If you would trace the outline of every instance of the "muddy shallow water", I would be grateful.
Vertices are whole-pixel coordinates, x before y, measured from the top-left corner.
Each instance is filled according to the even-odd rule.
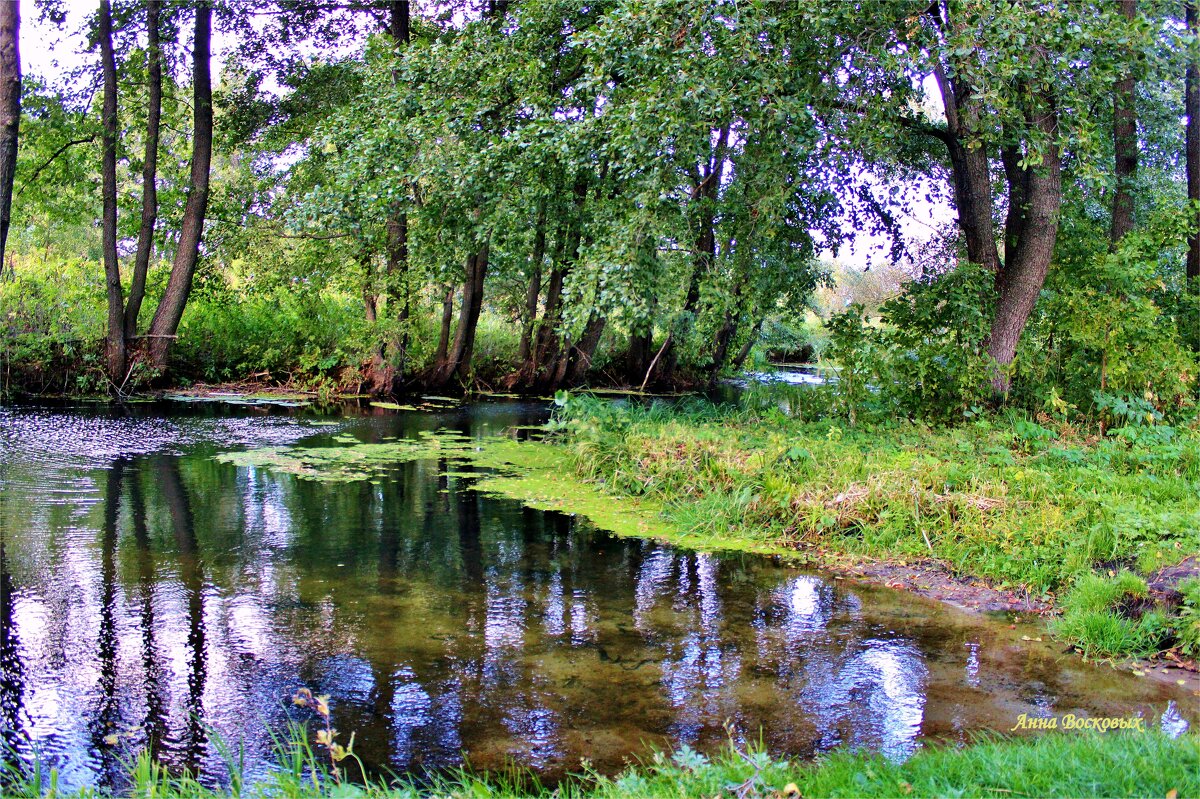
[[[1158,717],[1173,697],[1188,711],[1196,701],[1181,689],[1082,663],[1049,642],[1024,641],[1005,626],[900,592],[856,585],[758,557],[698,553],[595,531],[585,520],[476,493],[468,469],[429,459],[400,464],[374,481],[324,483],[216,461],[212,455],[247,446],[332,443],[335,435],[370,441],[444,428],[477,437],[544,420],[543,405],[494,401],[463,408],[394,413],[373,407],[325,417],[306,409],[163,403],[118,410],[96,406],[0,408],[0,733],[23,758],[61,769],[65,785],[120,784],[121,760],[143,747],[219,782],[225,772],[212,733],[243,744],[251,777],[272,768],[270,732],[307,715],[289,702],[299,686],[330,694],[335,724],[370,768],[412,771],[469,763],[484,769],[516,762],[552,780],[588,761],[608,773],[655,747],[714,749],[735,738],[762,740],[773,753],[804,757],[846,745],[904,758],[932,739],[964,741],[982,730],[1009,730],[1022,713]]]

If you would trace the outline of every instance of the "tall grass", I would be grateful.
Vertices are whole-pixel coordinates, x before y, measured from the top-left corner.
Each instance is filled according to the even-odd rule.
[[[424,779],[340,781],[331,778],[302,732],[294,728],[284,736],[283,749],[276,754],[281,767],[266,781],[250,784],[235,776],[227,787],[211,788],[190,774],[175,774],[143,753],[128,764],[129,786],[124,795],[149,799],[221,799],[232,796],[259,799],[416,799],[420,797],[610,799],[677,799],[681,797],[786,798],[793,797],[991,797],[1000,796],[1075,797],[1200,797],[1200,738],[1193,734],[1174,739],[1157,732],[1054,734],[1023,740],[985,738],[963,748],[929,747],[901,764],[873,755],[841,751],[809,765],[771,757],[761,750],[730,747],[711,758],[685,748],[671,756],[661,753],[611,778],[586,770],[551,788],[529,774],[489,775],[457,770]],[[57,784],[57,774],[14,772],[4,772],[5,798],[34,799],[38,797],[102,799],[109,793],[95,788],[64,792]]]

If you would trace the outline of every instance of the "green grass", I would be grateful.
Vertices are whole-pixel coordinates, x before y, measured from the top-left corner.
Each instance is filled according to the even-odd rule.
[[[957,427],[932,427],[912,422],[856,429],[828,419],[805,423],[794,404],[788,415],[761,400],[757,409],[721,407],[706,403],[617,407],[585,398],[571,398],[558,425],[581,474],[617,494],[649,498],[665,506],[666,519],[685,532],[684,544],[764,551],[790,550],[819,560],[834,554],[898,560],[936,559],[960,574],[986,578],[997,586],[1053,597],[1097,570],[1127,569],[1145,574],[1200,551],[1200,435],[1194,427],[1153,426],[1138,436],[1096,437],[1065,425],[1052,429],[1022,417],[983,417]],[[1174,620],[1152,614],[1122,620],[1110,611],[1129,586],[1118,580],[1111,599],[1077,611],[1067,632],[1096,654],[1145,654],[1182,637]]]
[[[874,756],[841,751],[812,764],[800,764],[732,748],[710,759],[687,748],[671,757],[661,754],[612,778],[585,772],[552,789],[540,785],[535,778],[514,774],[503,777],[458,772],[419,786],[410,782],[337,783],[322,769],[320,756],[296,733],[283,743],[282,767],[269,782],[247,785],[235,776],[230,789],[212,790],[188,775],[175,775],[143,755],[128,766],[128,796],[169,799],[216,799],[227,796],[296,798],[307,797],[394,799],[425,797],[556,797],[583,799],[624,799],[698,797],[1099,797],[1164,797],[1173,791],[1180,797],[1200,797],[1200,738],[1189,734],[1173,740],[1157,732],[1050,734],[1024,740],[986,739],[964,748],[930,747],[899,764]],[[42,796],[91,798],[105,796],[101,791],[61,792],[55,786],[55,775],[10,775],[4,796],[19,799]]]
[[[1140,606],[1147,601],[1148,588],[1145,580],[1127,571],[1123,571],[1112,577],[1086,573],[1076,581],[1062,600],[1063,616],[1054,626],[1057,634],[1075,645],[1088,656],[1144,655],[1159,651],[1171,638],[1170,624],[1166,616],[1158,611],[1140,612]]]

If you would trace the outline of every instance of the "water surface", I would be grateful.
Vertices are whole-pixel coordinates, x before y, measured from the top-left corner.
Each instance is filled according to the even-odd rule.
[[[270,732],[306,715],[288,700],[301,685],[331,695],[335,725],[372,770],[420,771],[469,763],[481,768],[524,765],[552,780],[579,768],[581,758],[610,773],[655,747],[716,749],[733,737],[764,742],[773,753],[804,757],[846,745],[902,759],[935,738],[962,742],[981,730],[1010,728],[1020,714],[1144,715],[1154,723],[1176,691],[1064,656],[1048,643],[1024,642],[1005,626],[959,613],[921,598],[797,570],[765,558],[692,552],[597,532],[584,520],[478,494],[465,467],[428,459],[399,465],[375,481],[328,484],[217,462],[212,455],[246,446],[332,443],[335,434],[373,441],[443,428],[478,437],[545,420],[543,405],[495,402],[433,412],[392,413],[371,408],[322,417],[309,410],[173,404],[0,409],[0,734],[23,758],[61,769],[66,786],[121,785],[122,759],[143,748],[219,783],[225,771],[212,733],[243,744],[252,777],[272,769]]]

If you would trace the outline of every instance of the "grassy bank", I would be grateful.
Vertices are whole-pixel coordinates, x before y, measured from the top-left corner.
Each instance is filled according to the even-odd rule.
[[[960,426],[935,428],[908,422],[857,428],[829,418],[808,422],[767,402],[756,410],[705,403],[618,405],[575,396],[566,402],[559,424],[580,473],[616,494],[644,497],[664,506],[667,521],[687,532],[693,546],[796,551],[815,557],[846,554],[897,560],[937,559],[956,573],[1062,600],[1067,612],[1060,631],[1092,655],[1146,654],[1175,645],[1192,655],[1200,651],[1200,593],[1194,583],[1184,584],[1171,609],[1154,611],[1145,577],[1200,552],[1200,434],[1193,426],[1125,426],[1102,435],[1065,424],[1039,423],[1020,416],[981,417]]]
[[[928,748],[900,765],[872,755],[837,753],[813,764],[800,764],[732,748],[710,759],[687,749],[671,757],[660,755],[613,778],[583,772],[551,790],[531,778],[475,776],[464,772],[420,785],[402,782],[338,783],[330,779],[311,748],[305,745],[286,751],[282,767],[268,783],[244,784],[235,774],[228,788],[209,789],[189,776],[175,776],[143,755],[128,766],[128,786],[119,793],[137,797],[212,799],[225,796],[402,799],[421,797],[556,797],[584,799],[646,799],[656,797],[773,797],[984,797],[1007,796],[1070,797],[1192,797],[1200,795],[1200,739],[1190,734],[1173,740],[1155,731],[1099,734],[1050,734],[1027,740],[986,740],[964,748]],[[55,775],[9,775],[4,795],[13,799],[42,797],[102,797],[108,793],[95,790],[67,792],[55,788]],[[347,773],[354,774],[355,765],[345,760]]]

